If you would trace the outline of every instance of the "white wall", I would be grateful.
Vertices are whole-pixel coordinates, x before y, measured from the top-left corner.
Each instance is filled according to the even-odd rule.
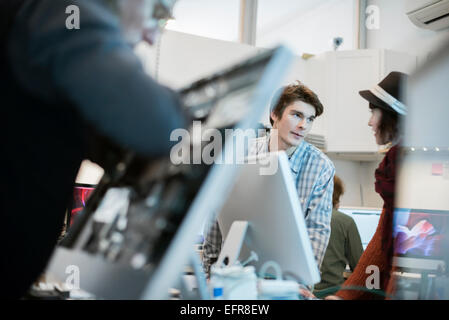
[[[332,156],[328,156],[334,163],[336,170],[336,174],[340,177],[344,184],[345,188],[345,192],[340,201],[341,206],[354,207],[365,207],[380,208],[383,206],[383,202],[380,196],[375,192],[374,185],[375,180],[374,175],[375,169],[379,166],[379,161],[369,161],[371,162],[345,160],[337,159]]]
[[[169,20],[166,27],[170,30],[192,34],[210,38],[231,41],[238,41],[239,35],[240,0],[177,0],[173,13],[174,19]]]
[[[421,209],[449,210],[449,151],[434,152],[428,151],[427,153],[421,152],[409,153],[400,167],[397,178],[397,189],[401,191],[396,193],[397,207]],[[381,161],[357,161],[343,160],[330,156],[336,168],[336,173],[342,180],[345,186],[345,193],[341,199],[341,206],[354,207],[367,207],[382,208],[383,204],[383,200],[375,191],[374,185],[375,181],[374,173]],[[438,175],[432,174],[432,165],[439,164],[443,166],[443,173]]]
[[[366,5],[375,5],[379,7],[380,11],[380,28],[377,30],[367,30],[366,41],[368,49],[389,49],[412,54],[418,56],[418,60],[419,64],[425,63],[430,56],[434,52],[446,41],[449,41],[449,29],[436,32],[416,27],[409,19],[406,14],[406,10],[407,0],[368,0]]]
[[[360,176],[362,188],[362,202],[363,206],[370,207],[383,208],[383,201],[379,194],[375,192],[375,185],[374,187],[375,179],[375,171],[379,166],[381,159],[380,161],[366,162],[360,162]]]
[[[360,207],[362,206],[361,199],[360,185],[359,166],[359,162],[353,161],[332,159],[334,158],[330,157],[334,164],[336,169],[336,175],[338,175],[343,182],[345,190],[345,192],[340,200],[340,206],[351,206]]]
[[[401,192],[397,195],[397,206],[404,208],[439,210],[449,210],[449,151],[443,152],[420,152],[414,151],[405,156],[397,180],[398,188]],[[443,172],[434,172],[432,165],[439,165],[443,167]]]
[[[309,53],[318,54],[327,51],[333,50],[331,40],[335,37],[339,36],[344,38],[344,42],[339,50],[348,50],[355,49],[354,42],[354,37],[357,25],[354,20],[355,0],[328,0],[317,2],[320,4],[313,8],[304,8],[307,10],[301,10],[302,6],[298,5],[299,10],[295,10],[275,23],[259,26],[257,32],[257,46],[264,47],[269,47],[280,42],[286,42],[299,56],[303,53]]]

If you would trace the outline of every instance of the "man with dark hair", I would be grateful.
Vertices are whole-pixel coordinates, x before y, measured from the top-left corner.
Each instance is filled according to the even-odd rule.
[[[1,0],[0,5],[0,69],[2,161],[0,200],[2,254],[0,268],[3,279],[0,297],[20,298],[44,269],[60,234],[66,209],[73,191],[73,185],[82,160],[90,157],[88,146],[93,137],[86,129],[91,128],[119,148],[132,151],[140,156],[153,158],[168,155],[172,144],[169,139],[171,131],[186,125],[178,99],[172,91],[159,85],[145,73],[141,63],[133,51],[133,46],[142,39],[151,40],[162,20],[170,16],[174,0],[27,0]],[[80,28],[71,30],[66,27],[67,8],[76,6],[80,11]]]
[[[353,272],[363,252],[363,248],[360,236],[356,225],[353,219],[349,216],[337,210],[340,204],[340,198],[344,191],[343,183],[337,175],[334,178],[333,207],[331,223],[331,233],[329,242],[321,268],[321,282],[315,286],[314,294],[318,295],[323,290],[327,289],[325,296],[333,294],[338,291],[339,287],[345,280],[343,273],[348,265]]]
[[[324,108],[320,101],[315,93],[303,84],[298,81],[296,84],[288,86],[281,88],[279,93],[281,94],[279,100],[274,99],[273,102],[277,102],[271,108],[274,115],[278,117],[282,117],[283,112],[288,105],[298,100],[302,101],[311,105],[315,108],[316,112],[315,117],[322,115]],[[269,121],[272,125],[275,123],[271,115]]]
[[[250,150],[249,154],[254,155],[285,150],[288,156],[294,180],[306,222],[308,231],[317,265],[321,265],[329,239],[332,207],[333,180],[335,169],[333,164],[324,153],[304,140],[311,129],[315,118],[323,113],[323,107],[316,94],[299,82],[280,89],[271,106],[270,122],[273,128],[269,135],[255,139]],[[205,271],[209,272],[210,267],[218,258],[222,243],[222,238],[218,223],[214,222],[210,228],[204,243],[203,264]]]

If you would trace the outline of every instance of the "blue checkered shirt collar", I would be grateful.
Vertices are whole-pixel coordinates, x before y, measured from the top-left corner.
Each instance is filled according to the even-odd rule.
[[[286,150],[286,151],[289,161],[291,169],[295,174],[299,174],[299,169],[301,165],[301,160],[307,152],[310,146],[309,143],[303,140],[298,146],[292,147]],[[259,145],[259,152],[268,152],[269,146],[270,136],[268,133],[268,135],[263,138],[265,138],[262,144],[262,145],[263,146]]]

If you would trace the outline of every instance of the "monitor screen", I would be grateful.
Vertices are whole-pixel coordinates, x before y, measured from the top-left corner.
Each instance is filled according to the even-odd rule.
[[[448,252],[449,220],[449,211],[397,208],[395,211],[394,229],[395,245],[395,255],[404,257],[436,259],[443,259]]]
[[[75,184],[73,192],[72,204],[70,210],[68,220],[69,218],[68,224],[68,228],[73,224],[74,220],[78,215],[82,213],[87,201],[97,185],[83,184]]]

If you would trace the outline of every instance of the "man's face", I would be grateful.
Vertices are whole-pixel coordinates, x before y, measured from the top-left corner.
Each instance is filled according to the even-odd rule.
[[[271,116],[273,120],[273,128],[278,130],[279,149],[284,150],[294,146],[298,146],[304,139],[310,131],[316,116],[316,111],[313,106],[300,100],[296,100],[285,108],[283,113],[280,118],[272,112]]]

